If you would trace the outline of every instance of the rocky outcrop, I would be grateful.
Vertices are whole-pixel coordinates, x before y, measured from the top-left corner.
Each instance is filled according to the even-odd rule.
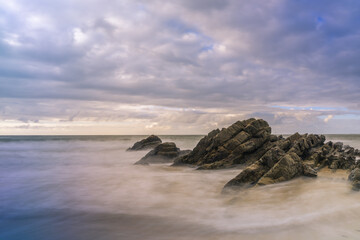
[[[309,134],[301,135],[297,133],[284,140],[280,140],[276,141],[274,146],[256,162],[245,169],[237,176],[226,184],[224,190],[232,189],[270,184],[289,180],[299,176],[316,177],[318,170],[327,167],[333,170],[342,169],[350,170],[360,166],[356,161],[356,155],[358,150],[348,146],[343,146],[341,142],[334,143],[330,142],[324,143],[325,139],[323,135],[317,135]],[[353,189],[360,188],[360,172],[359,175],[353,174],[356,177],[350,177],[353,185]]]
[[[208,135],[201,139],[195,148],[187,155],[176,159],[173,165],[189,165],[196,166],[198,170],[208,169],[213,169],[228,168],[240,165],[247,167],[237,176],[226,184],[224,189],[234,189],[271,184],[289,180],[300,176],[313,177],[317,177],[317,171],[322,168],[327,167],[334,170],[339,169],[354,169],[356,166],[356,155],[359,151],[349,146],[344,146],[340,143],[325,142],[325,135],[306,134],[302,135],[297,133],[285,138],[271,134],[271,129],[267,122],[261,119],[256,119],[252,118],[247,120],[237,122],[227,128],[213,130]]]
[[[178,148],[177,148],[175,143],[171,142],[166,142],[157,146],[143,157],[142,159],[135,163],[136,164],[149,165],[147,164],[154,163],[169,163],[173,162],[174,159],[180,156],[182,156],[189,153],[190,151],[188,150],[182,151]]]
[[[216,129],[200,140],[200,141],[190,154],[181,158],[177,159],[174,165],[188,164],[197,166],[200,169],[218,169],[231,167],[238,164],[242,164],[258,160],[273,144],[272,141],[275,141],[279,138],[274,135],[270,136],[271,129],[266,121],[260,119],[258,120],[252,118],[247,120],[237,122],[227,128],[223,128],[222,130]]]
[[[351,169],[355,167],[356,161],[356,153],[358,150],[351,147],[347,145],[343,146],[343,143],[339,142],[334,143],[329,141],[320,148],[316,148],[311,150],[311,156],[307,160],[315,167],[320,169],[324,167],[328,167],[333,170],[340,169]]]
[[[246,168],[237,176],[225,185],[224,189],[235,189],[245,187],[249,187],[276,183],[289,180],[301,176],[316,177],[317,173],[313,166],[304,160],[310,155],[310,150],[317,147],[322,146],[325,140],[325,136],[313,135],[301,135],[297,133],[285,139],[281,139],[275,142],[272,148],[271,148],[257,161]]]
[[[148,137],[147,138],[135,143],[133,146],[127,149],[128,151],[132,151],[143,150],[153,148],[157,146],[162,143],[162,141],[158,136],[152,135]]]

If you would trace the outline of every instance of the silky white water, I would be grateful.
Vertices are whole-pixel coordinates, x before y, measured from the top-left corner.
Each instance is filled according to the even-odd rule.
[[[220,194],[224,184],[239,173],[240,169],[209,171],[200,171],[186,167],[172,167],[167,164],[144,166],[132,165],[148,151],[129,152],[125,149],[145,136],[98,136],[76,137],[0,137],[0,239],[161,239],[347,239],[360,239],[360,193],[351,191],[347,178],[348,173],[344,171],[322,171],[316,179],[299,178],[291,181],[264,187],[249,189],[228,195]],[[160,136],[165,141],[173,141],[182,149],[192,149],[202,136]],[[360,149],[360,135],[327,135],[327,140],[341,141]]]

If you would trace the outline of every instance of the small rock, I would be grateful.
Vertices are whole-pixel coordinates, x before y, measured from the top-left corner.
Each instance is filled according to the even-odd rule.
[[[339,151],[341,151],[343,147],[343,143],[341,142],[337,142],[334,144],[334,148]]]
[[[134,151],[147,149],[156,147],[157,146],[162,143],[162,141],[158,136],[152,135],[148,137],[147,138],[135,143],[132,147],[127,149],[129,151]]]
[[[307,165],[304,164],[303,175],[309,177],[317,177],[317,171],[311,167]]]
[[[274,142],[278,140],[278,137],[275,135],[270,135],[269,141],[270,140],[272,142]]]
[[[360,190],[360,169],[358,168],[357,168],[353,170],[348,177],[348,180],[351,181],[352,187],[353,190],[358,191]]]
[[[176,147],[176,144],[172,142],[166,142],[157,146],[143,157],[142,159],[135,163],[136,164],[148,165],[150,163],[169,163],[173,162],[174,159],[180,156],[182,156],[189,153],[191,151],[187,150],[180,151],[180,149]]]

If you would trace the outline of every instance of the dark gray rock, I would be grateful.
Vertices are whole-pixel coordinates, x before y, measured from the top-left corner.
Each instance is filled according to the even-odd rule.
[[[271,147],[258,161],[246,168],[240,174],[225,185],[224,189],[237,189],[238,188],[264,185],[276,183],[289,180],[299,176],[316,177],[318,172],[310,165],[304,163],[304,159],[310,154],[311,149],[319,147],[323,145],[325,140],[324,136],[309,134],[300,135],[298,132],[285,139],[280,139],[274,143]]]
[[[257,185],[266,185],[280,182],[290,180],[294,178],[299,176],[304,175],[304,170],[301,158],[296,154],[296,153],[293,152],[286,154],[267,172],[258,180]]]
[[[256,162],[248,167],[236,177],[230,181],[225,185],[224,190],[229,189],[235,189],[254,186],[265,185],[289,180],[300,176],[313,177],[317,177],[317,170],[326,167],[334,170],[339,169],[353,169],[356,167],[360,167],[360,163],[356,163],[356,150],[349,146],[343,147],[343,144],[339,142],[335,143],[329,142],[324,145],[325,137],[322,135],[305,134],[303,135],[296,133],[284,140],[279,140],[275,142],[275,147],[273,147]],[[360,188],[360,176],[359,179],[353,181],[353,189]]]
[[[307,160],[313,160],[313,167],[320,169],[326,167],[334,170],[341,169],[346,169],[344,170],[351,169],[356,163],[356,150],[349,146],[344,146],[344,148],[342,143],[338,142],[334,144],[331,141],[318,148],[313,148],[310,152],[310,156],[308,156]]]
[[[148,137],[147,138],[135,143],[132,147],[127,149],[129,151],[133,151],[149,149],[154,148],[160,144],[162,143],[162,141],[158,136],[152,135]]]
[[[246,120],[237,122],[227,128],[223,128],[222,130],[215,130],[211,132],[200,141],[190,154],[176,160],[174,165],[179,165],[188,164],[196,166],[199,169],[216,169],[233,167],[238,164],[245,164],[258,159],[271,147],[270,140],[271,129],[266,121],[259,119],[257,120],[253,118]]]
[[[360,190],[360,168],[355,168],[357,169],[352,170],[348,178],[349,181],[351,181],[352,187],[353,190],[358,191]]]
[[[310,166],[305,164],[301,158],[293,151],[290,149],[287,153],[277,145],[268,151],[256,162],[251,165],[243,170],[238,176],[228,182],[224,187],[224,193],[229,189],[240,189],[238,188],[257,186],[272,184],[284,181],[287,181],[300,176],[313,177],[317,177],[317,172]],[[290,139],[294,141],[294,138]]]
[[[182,151],[178,148],[177,148],[175,143],[171,142],[166,142],[157,146],[143,157],[142,159],[135,163],[135,164],[139,164],[146,165],[154,163],[172,163],[175,158],[189,154],[190,150],[184,150]]]
[[[341,151],[343,147],[343,143],[341,142],[336,142],[333,147],[337,150],[340,151]]]
[[[235,189],[245,187],[250,187],[255,186],[262,177],[283,157],[285,156],[285,152],[278,147],[274,147],[269,150],[257,161],[246,168],[237,176],[231,180],[225,185],[224,189]]]
[[[335,143],[329,142],[325,144],[325,135],[303,134],[295,133],[287,138],[271,134],[271,129],[267,122],[261,119],[256,119],[252,118],[243,121],[239,121],[226,128],[214,130],[200,140],[196,147],[188,154],[175,160],[173,165],[190,165],[202,170],[229,168],[239,165],[245,166],[244,170],[231,180],[224,186],[224,190],[264,185],[287,181],[300,176],[311,177],[316,177],[319,169],[326,167],[334,170],[339,169],[353,169],[360,166],[360,163],[356,164],[356,155],[359,151],[349,146],[345,146],[340,142]]]
[[[356,156],[360,156],[360,151],[357,149],[354,150],[354,155]]]
[[[278,141],[280,139],[275,135],[270,135],[269,140],[272,142]]]

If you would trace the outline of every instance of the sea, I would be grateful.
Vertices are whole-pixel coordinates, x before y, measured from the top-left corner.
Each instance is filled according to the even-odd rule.
[[[221,190],[225,183],[240,173],[241,169],[201,171],[188,167],[173,167],[169,164],[133,165],[149,151],[130,152],[125,149],[147,136],[0,136],[0,240],[139,240],[152,240],[273,239],[281,240],[296,239],[360,239],[360,193],[352,191],[347,178],[349,173],[345,171],[322,171],[317,178],[299,178],[287,182],[235,192],[231,194],[222,194]],[[160,136],[163,142],[174,142],[182,149],[193,149],[203,136]],[[327,135],[327,140],[339,141],[360,149],[360,135]]]

